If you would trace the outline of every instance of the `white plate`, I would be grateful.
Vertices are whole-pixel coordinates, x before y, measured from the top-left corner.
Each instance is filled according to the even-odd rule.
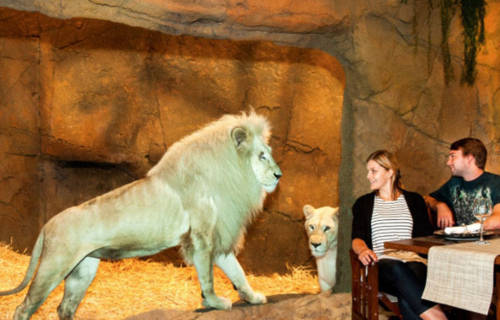
[[[447,240],[470,241],[474,240],[478,240],[480,236],[479,232],[477,233],[464,233],[446,234],[445,235],[444,230],[438,230],[434,232],[434,236],[435,235],[442,237]],[[494,233],[491,231],[484,231],[483,234],[483,238],[486,237],[490,236]]]

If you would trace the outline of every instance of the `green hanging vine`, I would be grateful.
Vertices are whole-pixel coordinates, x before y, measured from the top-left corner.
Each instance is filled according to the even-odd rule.
[[[443,69],[445,81],[447,85],[453,78],[453,70],[451,64],[451,56],[448,41],[449,34],[451,21],[455,13],[455,7],[453,4],[454,0],[440,0],[441,29],[441,50],[443,62]]]
[[[484,31],[484,21],[486,1],[484,0],[460,0],[462,15],[462,24],[464,28],[464,72],[461,79],[470,85],[474,83],[476,75],[476,56],[480,45],[484,44],[485,40]]]
[[[443,64],[445,83],[448,84],[453,78],[453,71],[451,63],[451,56],[448,41],[450,26],[452,19],[455,14],[457,7],[459,7],[461,14],[462,25],[464,29],[464,66],[462,76],[462,81],[470,85],[474,83],[476,75],[476,57],[480,46],[485,43],[484,27],[484,23],[486,0],[438,0],[440,8],[441,24],[441,33],[442,37],[440,46],[443,60]],[[432,0],[428,0],[430,8],[433,8]],[[402,3],[407,3],[407,0],[401,0]]]

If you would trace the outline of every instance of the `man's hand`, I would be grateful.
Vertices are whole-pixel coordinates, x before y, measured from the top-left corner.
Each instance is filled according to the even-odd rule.
[[[453,226],[455,222],[454,221],[453,214],[449,207],[448,207],[446,203],[437,200],[431,196],[427,195],[428,196],[424,196],[425,201],[427,206],[431,208],[431,210],[437,212],[437,221],[436,221],[438,228],[444,229],[446,227]]]
[[[436,206],[437,212],[437,226],[442,229],[453,226],[455,223],[452,212],[445,202],[438,202]]]
[[[487,230],[500,229],[500,204],[496,204],[493,208],[493,212],[491,216],[484,221],[484,229]]]

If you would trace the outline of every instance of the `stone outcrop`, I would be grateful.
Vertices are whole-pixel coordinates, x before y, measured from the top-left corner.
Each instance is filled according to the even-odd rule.
[[[72,184],[62,187],[66,178],[58,176],[61,168],[70,175],[77,171],[87,175],[106,171],[111,178],[103,178],[102,186],[82,193],[82,198],[138,177],[154,163],[169,144],[198,126],[224,113],[244,110],[250,102],[258,111],[269,115],[274,126],[273,146],[285,174],[279,190],[266,204],[266,211],[250,231],[244,259],[250,266],[256,249],[259,257],[280,257],[264,264],[275,270],[286,261],[303,262],[307,256],[301,224],[301,207],[303,203],[341,205],[341,225],[338,291],[349,288],[350,207],[356,197],[367,191],[364,160],[371,151],[380,148],[391,149],[401,159],[405,187],[424,193],[430,192],[450,176],[444,164],[449,142],[472,134],[486,142],[490,154],[487,170],[500,172],[499,141],[500,88],[498,1],[488,1],[486,20],[486,42],[478,55],[477,80],[473,86],[461,85],[462,59],[462,31],[458,12],[454,15],[449,40],[455,79],[445,85],[440,50],[441,36],[439,7],[429,8],[426,1],[377,1],[359,0],[271,1],[253,0],[231,1],[81,1],[0,1],[0,6],[11,8],[2,10],[1,22],[0,147],[0,208],[3,219],[29,237],[16,239],[22,246],[30,243],[40,225],[60,207],[75,200],[47,205],[45,200],[58,196],[58,190],[47,191],[54,185],[71,193]],[[4,240],[12,235],[12,227],[0,224],[0,234]],[[292,230],[293,237],[275,236],[278,229]]]
[[[316,295],[293,295],[271,296],[267,304],[259,305],[251,305],[244,303],[235,303],[232,308],[231,312],[225,311],[213,310],[209,311],[205,309],[196,311],[164,310],[155,310],[127,318],[127,320],[179,319],[180,320],[213,320],[211,319],[224,320],[269,319],[320,320],[326,319],[345,320],[351,319],[351,295],[343,293],[328,295],[324,294]],[[384,320],[388,318],[384,315],[381,315],[380,319]]]

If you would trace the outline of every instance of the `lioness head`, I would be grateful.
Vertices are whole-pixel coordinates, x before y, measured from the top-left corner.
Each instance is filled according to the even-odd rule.
[[[238,151],[245,154],[250,157],[250,163],[253,171],[258,181],[262,186],[265,191],[269,193],[275,190],[282,173],[279,167],[276,163],[271,154],[271,148],[263,141],[261,137],[255,135],[247,129],[242,127],[237,127],[232,130],[231,135]]]
[[[328,250],[332,249],[337,245],[338,223],[338,208],[334,208],[326,206],[317,209],[309,205],[304,205],[303,210],[306,219],[305,226],[309,241],[309,247],[313,256],[318,257],[322,257]]]

